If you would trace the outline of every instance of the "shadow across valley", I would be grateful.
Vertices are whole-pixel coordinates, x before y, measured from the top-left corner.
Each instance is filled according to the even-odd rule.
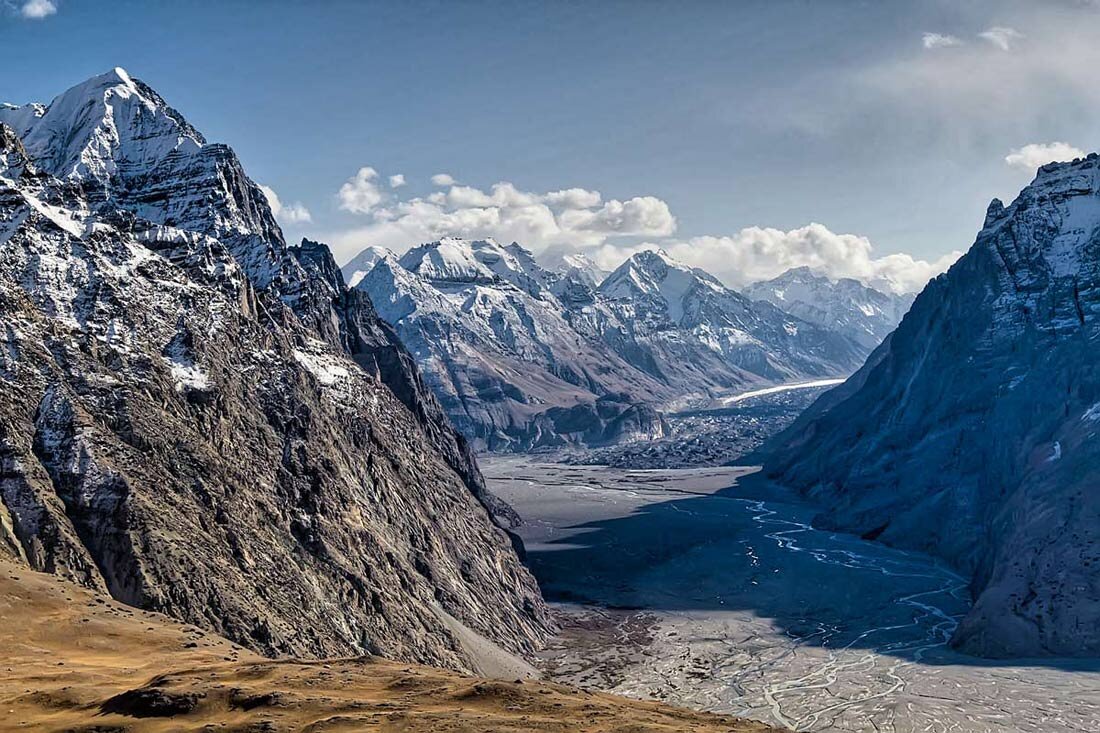
[[[676,480],[647,475],[644,493],[653,499],[617,517],[561,526],[556,536],[530,545],[527,559],[548,600],[596,605],[609,608],[698,613],[745,611],[770,619],[797,643],[832,648],[864,649],[925,664],[985,666],[1042,666],[1079,671],[1100,671],[1100,660],[1044,659],[1020,660],[988,660],[959,654],[944,645],[970,604],[965,579],[929,556],[899,550],[858,537],[811,528],[815,508],[754,473],[717,492],[678,492]],[[611,497],[640,494],[637,486],[594,482],[589,474],[584,489]]]

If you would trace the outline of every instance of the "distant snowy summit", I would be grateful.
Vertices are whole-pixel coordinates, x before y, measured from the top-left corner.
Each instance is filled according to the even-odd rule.
[[[581,254],[557,259],[557,270],[550,270],[519,244],[502,245],[494,241],[447,238],[414,247],[401,256],[372,246],[343,267],[345,280],[369,295],[380,315],[392,324],[414,355],[454,423],[479,445],[501,450],[526,450],[536,447],[575,444],[596,445],[623,440],[662,437],[668,426],[656,411],[666,406],[702,403],[735,390],[785,381],[846,375],[858,367],[869,349],[839,333],[738,294],[708,274],[675,261],[664,252],[639,252],[608,275]]]
[[[567,278],[578,281],[590,288],[596,288],[611,272],[601,267],[583,253],[569,253],[556,256],[552,255],[539,258],[539,262],[547,270],[560,273]]]
[[[861,364],[866,351],[836,332],[802,320],[768,303],[755,302],[722,284],[717,278],[698,268],[691,268],[659,250],[639,252],[628,259],[603,281],[596,290],[602,307],[614,317],[615,326],[602,328],[602,338],[609,343],[622,343],[621,348],[641,359],[652,372],[681,396],[693,394],[715,395],[746,386],[848,374]]]
[[[994,200],[973,246],[948,272],[929,283],[895,331],[847,383],[825,394],[769,446],[768,473],[815,496],[827,508],[821,522],[898,546],[939,554],[970,577],[974,606],[955,631],[951,642],[964,651],[997,657],[1100,655],[1100,366],[1100,158],[1092,155],[1073,162],[1046,165],[1010,206]]]
[[[832,279],[807,267],[798,267],[787,271],[772,280],[755,283],[745,288],[744,294],[753,299],[766,301],[802,319],[839,332],[869,350],[874,349],[898,324],[913,302],[915,295],[883,292],[850,278]]]
[[[479,446],[497,450],[519,450],[581,443],[595,445],[631,439],[662,437],[669,428],[646,400],[662,393],[663,385],[601,344],[578,333],[554,290],[566,279],[538,266],[529,252],[516,244],[501,245],[492,240],[444,239],[415,247],[401,256],[372,248],[361,253],[344,267],[344,277],[371,298],[380,316],[391,324],[416,358],[427,380],[456,426]],[[374,261],[369,273],[359,275],[365,263]]]

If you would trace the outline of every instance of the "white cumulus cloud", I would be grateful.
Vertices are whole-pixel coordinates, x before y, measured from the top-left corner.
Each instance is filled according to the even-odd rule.
[[[833,278],[850,277],[877,288],[899,293],[919,291],[933,277],[945,271],[963,253],[954,251],[931,262],[914,258],[907,254],[892,254],[876,257],[871,242],[865,237],[849,234],[836,234],[822,224],[814,223],[789,231],[772,228],[750,227],[728,236],[701,236],[684,240],[659,243],[672,256],[692,266],[706,270],[736,289],[752,282],[773,278],[793,267],[807,266]],[[616,253],[613,246],[606,246],[596,254],[602,266],[611,265]],[[635,246],[621,251],[622,257],[657,244]]]
[[[389,187],[394,189],[406,185],[406,180],[404,174],[395,174],[388,177]]]
[[[1086,156],[1086,152],[1065,142],[1053,142],[1049,143],[1032,143],[1011,151],[1004,159],[1008,165],[1025,170],[1032,171],[1050,162],[1063,162]]]
[[[20,8],[20,13],[23,18],[39,20],[57,13],[57,4],[51,0],[27,0]]]
[[[452,186],[457,182],[455,180],[451,175],[443,173],[436,174],[431,177],[431,181],[433,185],[441,187]]]
[[[979,37],[1004,51],[1008,51],[1014,42],[1020,39],[1024,38],[1024,34],[1011,27],[999,26],[994,26],[978,34]]]
[[[536,252],[552,247],[570,251],[598,247],[613,239],[628,237],[665,237],[675,232],[676,222],[665,201],[651,196],[604,200],[600,192],[581,188],[564,189],[546,192],[525,191],[504,180],[486,189],[453,183],[427,196],[387,201],[384,205],[380,196],[368,195],[365,202],[360,201],[362,188],[370,189],[378,173],[372,168],[367,168],[341,189],[342,209],[370,215],[367,224],[328,235],[338,257],[349,257],[367,246],[376,245],[403,251],[414,245],[446,236],[478,238],[491,237],[504,242],[517,241]]]
[[[922,36],[922,44],[925,49],[933,49],[959,46],[963,44],[962,40],[953,35],[930,32],[925,32]]]
[[[346,211],[357,214],[367,214],[382,202],[383,196],[376,182],[378,177],[377,171],[368,165],[359,169],[355,175],[347,180],[338,191],[339,208]]]
[[[599,191],[573,188],[541,192],[524,190],[505,180],[485,189],[455,183],[425,196],[371,203],[366,224],[326,235],[338,260],[346,260],[369,246],[382,246],[400,253],[415,245],[448,236],[492,238],[505,243],[516,241],[536,253],[584,253],[603,268],[612,269],[635,252],[660,247],[684,263],[707,270],[734,288],[776,276],[793,267],[808,266],[834,278],[851,277],[878,288],[896,292],[916,292],[931,278],[947,269],[962,253],[954,251],[932,262],[901,254],[876,255],[867,237],[836,233],[817,223],[788,231],[751,226],[729,236],[674,237],[678,223],[666,202],[655,196],[636,196],[625,199],[605,199]],[[378,177],[372,167],[362,176],[369,184]]]
[[[611,200],[598,209],[572,209],[564,211],[561,218],[571,229],[596,232],[616,233],[621,235],[664,236],[672,234],[676,227],[675,219],[666,203],[661,199],[651,196],[633,197],[627,201]]]
[[[312,216],[309,210],[300,202],[284,204],[272,188],[262,184],[258,185],[267,200],[272,213],[279,222],[286,224],[298,224],[312,221]]]
[[[591,208],[601,205],[602,199],[600,192],[579,188],[571,188],[547,193],[544,198],[548,204],[568,209],[578,209]]]

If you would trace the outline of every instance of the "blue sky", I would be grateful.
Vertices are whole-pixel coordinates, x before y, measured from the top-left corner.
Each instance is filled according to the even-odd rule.
[[[991,197],[1011,197],[1030,180],[1035,162],[1097,146],[1100,9],[1083,0],[1037,2],[863,2],[856,1],[658,2],[114,2],[78,0],[0,0],[0,102],[45,101],[85,78],[119,65],[151,85],[208,137],[234,146],[252,177],[278,193],[286,233],[331,241],[341,260],[370,243],[402,248],[443,233],[516,237],[537,251],[583,250],[608,262],[653,243],[736,284],[798,264],[913,287],[971,243]],[[450,174],[460,186],[432,185],[435,174]],[[405,186],[389,186],[394,174],[404,175]]]

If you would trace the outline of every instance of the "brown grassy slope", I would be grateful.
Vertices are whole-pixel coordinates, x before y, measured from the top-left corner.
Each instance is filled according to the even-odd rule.
[[[601,732],[712,731],[763,732],[775,730],[759,724],[536,682],[512,683],[473,678],[433,668],[401,664],[373,658],[311,662],[265,659],[210,633],[107,600],[76,585],[0,561],[0,731],[194,731],[206,729],[222,731],[399,731],[406,732],[510,731]]]

